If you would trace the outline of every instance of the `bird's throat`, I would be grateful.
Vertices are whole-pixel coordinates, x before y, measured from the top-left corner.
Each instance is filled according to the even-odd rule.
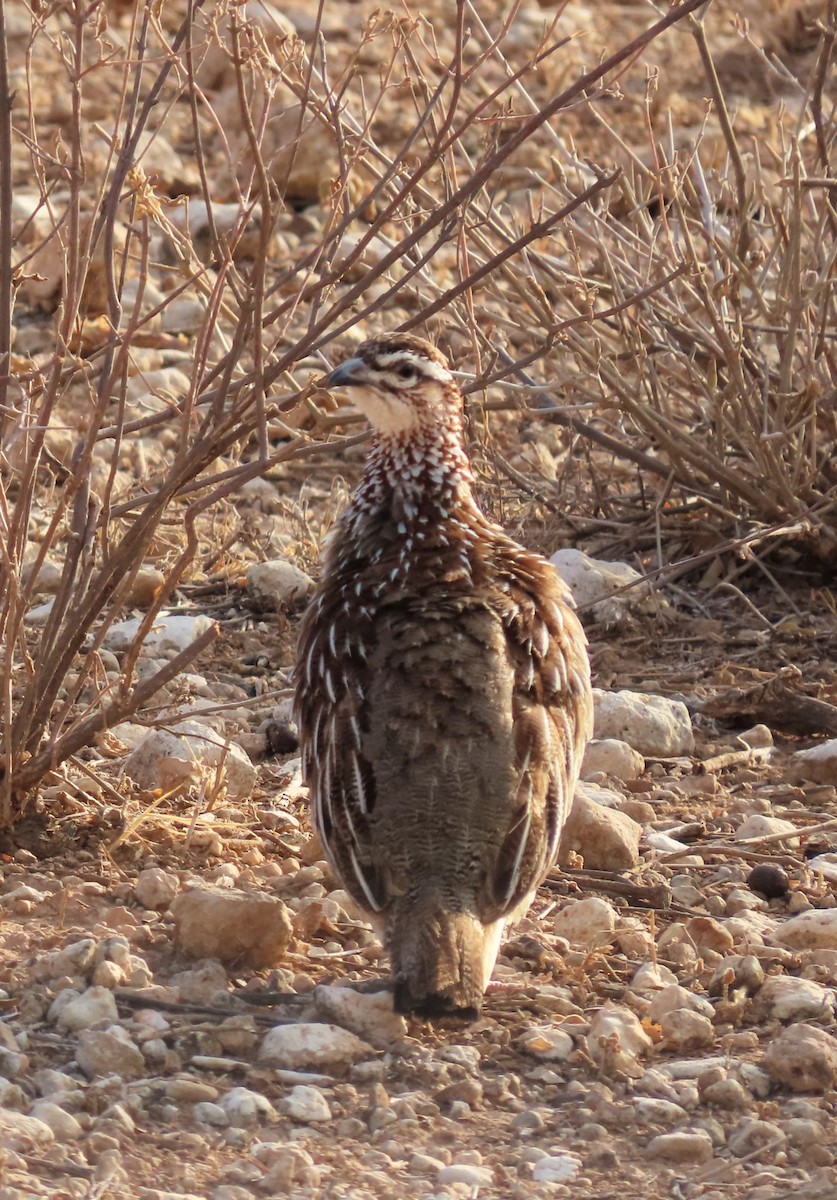
[[[452,420],[448,425],[435,421],[420,425],[400,434],[378,435],[355,501],[366,507],[389,511],[408,520],[421,513],[435,520],[443,520],[461,506],[473,506],[473,475],[464,449],[460,421]]]

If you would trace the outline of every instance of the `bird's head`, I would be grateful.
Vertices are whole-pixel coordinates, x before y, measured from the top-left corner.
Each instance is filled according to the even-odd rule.
[[[391,334],[372,339],[359,346],[354,357],[345,361],[329,374],[322,385],[328,389],[346,388],[352,390],[352,397],[376,429],[384,435],[402,434],[450,416],[452,408],[457,414],[461,409],[461,395],[443,355],[429,341],[407,334]]]

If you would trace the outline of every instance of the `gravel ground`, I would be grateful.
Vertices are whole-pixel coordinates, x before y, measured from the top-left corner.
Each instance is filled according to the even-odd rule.
[[[147,677],[217,621],[221,635],[211,650],[154,696],[137,723],[118,726],[49,775],[35,807],[2,844],[0,899],[0,1199],[178,1200],[511,1198],[827,1200],[837,1197],[837,1036],[837,837],[837,616],[824,571],[794,547],[770,560],[770,575],[727,550],[656,592],[612,597],[625,576],[590,567],[602,590],[581,596],[598,688],[596,740],[555,873],[503,947],[481,1019],[472,1024],[410,1022],[393,1014],[384,952],[332,877],[309,827],[288,709],[287,674],[321,535],[361,470],[363,446],[287,462],[238,490],[197,523],[201,551],[145,645],[136,674]],[[567,432],[529,414],[491,413],[492,436],[512,475],[499,476],[481,443],[477,462],[484,502],[524,543],[549,553],[573,546],[640,565],[627,506],[605,521],[602,496],[623,497],[635,470],[606,451],[577,452]],[[124,419],[136,423],[115,468],[116,495],[132,496],[178,443],[180,425],[145,433],[144,420],[184,400],[207,300],[196,286],[164,306],[132,353]],[[806,79],[815,50],[798,15],[817,5],[759,4],[717,3],[710,30],[719,76],[744,134],[779,140],[795,95],[741,38],[741,14],[760,42]],[[669,35],[655,51],[655,92],[638,67],[605,109],[627,143],[647,153],[646,120],[666,108],[689,130],[707,117],[697,53],[689,38]],[[37,377],[53,359],[62,258],[51,241],[18,281],[14,370]],[[527,80],[537,101],[637,24],[635,5],[588,6],[572,1],[566,15],[573,42]],[[117,682],[134,632],[183,543],[179,508],[173,508],[127,598],[124,626],[111,628],[100,653],[103,680]],[[318,190],[333,177],[332,148],[313,140],[295,206],[279,216],[270,265],[305,259],[329,219]],[[88,383],[70,380],[48,433],[43,502],[32,509],[31,542],[40,544],[90,402]],[[173,197],[197,188],[189,106],[172,106],[144,166]],[[69,107],[54,42],[37,42],[33,85],[57,156]],[[326,5],[326,31],[338,62],[373,4]],[[154,227],[143,305],[153,311],[171,285],[169,242]],[[40,203],[20,140],[14,161],[18,236]],[[580,104],[560,129],[592,158],[609,140]],[[537,476],[563,482],[562,506],[597,513],[583,528],[522,486]],[[30,21],[21,6],[7,5],[14,71],[23,72]],[[509,43],[531,53],[548,10],[523,7]],[[79,332],[81,355],[100,348],[111,329],[93,302]],[[85,136],[112,111],[113,95],[91,73]],[[61,560],[48,558],[38,579],[39,604],[57,592]],[[695,520],[693,541],[665,544],[669,562],[701,550],[706,532]],[[404,99],[396,87],[380,121],[397,137]],[[424,5],[442,43],[451,31],[447,6]],[[224,312],[206,336],[214,353],[233,327]],[[286,13],[304,37],[314,9],[302,1]],[[267,429],[273,446],[289,435],[282,413]],[[531,164],[515,161],[504,187],[520,172],[522,201]],[[432,266],[442,277],[456,265],[445,247]],[[373,78],[380,40],[361,64]],[[35,642],[43,613],[33,610],[27,632]],[[293,382],[302,387],[318,363],[306,362]],[[116,29],[128,5],[107,6]],[[255,252],[244,236],[237,263]],[[91,180],[100,164],[87,146]],[[173,23],[182,4],[162,6]]]

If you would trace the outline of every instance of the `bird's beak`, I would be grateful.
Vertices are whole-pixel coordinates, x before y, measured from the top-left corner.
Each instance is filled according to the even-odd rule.
[[[363,370],[365,366],[363,359],[356,357],[347,360],[334,369],[324,380],[322,386],[327,390],[361,384],[363,383]]]

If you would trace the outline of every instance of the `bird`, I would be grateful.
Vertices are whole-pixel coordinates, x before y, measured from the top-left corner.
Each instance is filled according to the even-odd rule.
[[[373,438],[361,483],[326,537],[319,582],[301,622],[293,680],[293,707],[313,820],[332,870],[381,936],[391,960],[395,1011],[423,1018],[478,1016],[506,925],[524,915],[555,858],[593,721],[590,670],[585,634],[559,573],[545,558],[522,547],[483,513],[465,443],[463,396],[444,355],[433,344],[413,334],[389,333],[366,341],[322,381],[326,390],[345,389],[371,424]]]

